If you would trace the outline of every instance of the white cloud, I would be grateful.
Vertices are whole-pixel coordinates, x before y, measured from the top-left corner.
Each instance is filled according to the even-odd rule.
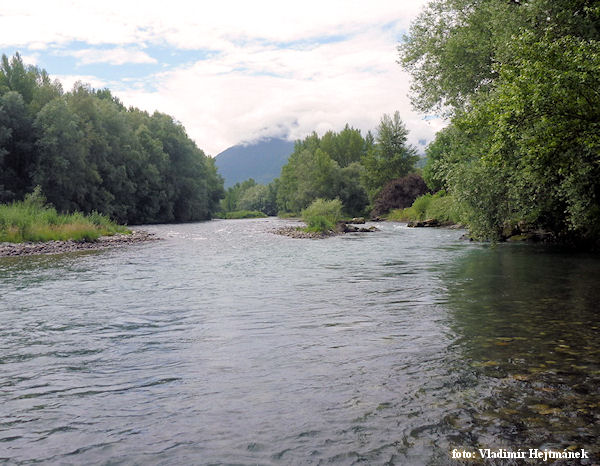
[[[409,142],[428,139],[445,123],[441,120],[425,120],[411,109],[408,98],[409,78],[396,63],[396,43],[427,0],[391,2],[387,0],[306,0],[302,2],[252,1],[191,2],[186,0],[148,1],[141,8],[139,3],[108,0],[93,3],[58,0],[52,2],[24,0],[7,6],[0,15],[0,45],[27,45],[41,54],[45,53],[44,44],[54,51],[75,56],[82,64],[93,63],[125,64],[152,63],[154,59],[146,52],[156,45],[177,50],[212,50],[211,56],[179,67],[164,67],[165,63],[158,63],[163,72],[137,80],[102,80],[92,76],[62,76],[66,90],[78,78],[98,87],[109,86],[126,105],[134,105],[149,111],[158,110],[172,115],[182,123],[201,148],[213,155],[238,142],[263,136],[287,134],[298,139],[313,131],[340,130],[346,122],[365,131],[375,128],[382,114],[399,110],[411,133]],[[71,51],[68,44],[74,40],[88,44],[84,50]],[[94,49],[97,44],[112,44],[112,49]]]
[[[251,2],[240,0],[223,0],[216,2],[192,2],[188,0],[147,0],[142,6],[137,2],[117,0],[105,0],[101,2],[78,2],[66,0],[23,0],[3,6],[0,15],[0,45],[26,45],[32,43],[65,43],[72,40],[84,41],[93,44],[128,44],[155,41],[165,42],[180,48],[196,48],[213,47],[232,40],[260,38],[277,41],[294,41],[316,36],[351,33],[361,29],[366,24],[385,24],[395,21],[404,29],[426,1],[420,0],[393,2],[386,0],[327,0],[305,0],[301,2],[283,2],[279,0],[256,0]]]
[[[392,113],[398,109],[411,132],[410,141],[415,144],[421,139],[431,139],[441,122],[437,120],[426,121],[411,109],[407,95],[409,88],[409,78],[395,62],[396,53],[394,40],[374,29],[354,36],[351,40],[320,45],[302,49],[278,49],[272,46],[230,47],[227,52],[189,66],[163,73],[155,77],[156,92],[132,91],[118,93],[122,100],[150,111],[157,109],[171,114],[184,123],[189,133],[204,150],[213,155],[240,141],[286,132],[291,138],[301,138],[315,130],[321,133],[330,129],[341,130],[346,123],[365,131],[376,127],[383,113]]]
[[[23,64],[37,66],[39,62],[39,58],[40,54],[38,53],[33,53],[31,54],[24,54],[26,55],[21,54],[22,61],[25,63]]]
[[[88,75],[52,75],[51,77],[54,79],[58,79],[62,85],[62,86],[65,91],[69,91],[73,89],[74,84],[80,82],[86,84],[90,84],[93,88],[98,89],[102,89],[109,86],[107,82],[99,79],[94,76]]]
[[[151,63],[157,63],[157,60],[153,58],[143,51],[123,48],[114,48],[112,49],[99,50],[97,49],[87,49],[65,52],[65,55],[70,55],[78,59],[82,64],[103,63],[114,65]]]

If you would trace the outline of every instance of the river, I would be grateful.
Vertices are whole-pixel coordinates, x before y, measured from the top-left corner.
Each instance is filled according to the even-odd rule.
[[[585,450],[591,464],[600,460],[600,257],[523,244],[485,245],[461,240],[462,231],[443,229],[411,229],[400,223],[377,223],[381,231],[313,240],[290,239],[270,232],[290,221],[268,218],[145,227],[164,239],[123,248],[49,256],[0,259],[0,462],[66,464],[451,464],[451,450],[507,449]]]

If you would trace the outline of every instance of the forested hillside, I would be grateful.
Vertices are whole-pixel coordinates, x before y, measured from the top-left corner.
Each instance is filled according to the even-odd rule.
[[[600,229],[600,3],[590,0],[433,0],[412,26],[409,34],[399,48],[401,62],[414,78],[413,101],[417,109],[447,115],[451,122],[427,149],[428,161],[424,174],[431,188],[447,190],[460,208],[473,235],[478,238],[501,239],[518,233],[539,229],[546,231],[556,240],[576,243],[599,242]]]
[[[127,108],[107,90],[95,90],[84,84],[77,84],[71,92],[63,92],[59,81],[52,81],[46,72],[36,67],[24,65],[18,53],[10,60],[3,54],[0,66],[0,202],[5,203],[22,199],[38,185],[50,203],[61,212],[81,211],[85,213],[96,211],[108,215],[119,222],[132,224],[187,221],[211,218],[223,193],[223,184],[212,159],[206,156],[187,135],[183,126],[168,115],[156,112],[152,115],[135,108]]]

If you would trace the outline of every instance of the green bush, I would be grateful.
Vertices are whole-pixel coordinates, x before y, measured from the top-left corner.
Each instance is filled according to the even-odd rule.
[[[236,219],[259,218],[265,218],[268,216],[262,212],[258,211],[238,210],[239,211],[225,212],[221,212],[215,215],[215,218],[226,219]]]
[[[302,211],[301,216],[303,220],[307,225],[307,230],[317,232],[326,232],[335,228],[337,222],[342,219],[342,203],[339,199],[327,200],[319,198],[312,202],[307,208]]]
[[[411,209],[413,209],[414,213],[417,217],[417,220],[425,220],[427,216],[427,211],[431,203],[432,199],[432,194],[426,194],[419,197],[412,203]]]
[[[435,219],[442,223],[462,223],[461,219],[463,210],[460,204],[454,196],[446,194],[443,190],[433,195],[426,194],[416,199],[411,207],[404,209],[397,209],[392,211],[388,216],[388,220],[397,221],[421,221],[429,219]]]

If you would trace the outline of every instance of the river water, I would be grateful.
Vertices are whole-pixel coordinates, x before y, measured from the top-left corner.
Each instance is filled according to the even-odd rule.
[[[316,240],[293,239],[272,234],[270,230],[291,222],[272,218],[146,227],[164,240],[117,249],[59,255],[0,259],[0,462],[69,464],[450,464],[452,449],[585,449],[591,464],[599,461],[600,399],[600,258],[523,244],[483,245],[460,240],[462,232],[443,229],[410,229],[395,223],[377,224],[382,231]]]

